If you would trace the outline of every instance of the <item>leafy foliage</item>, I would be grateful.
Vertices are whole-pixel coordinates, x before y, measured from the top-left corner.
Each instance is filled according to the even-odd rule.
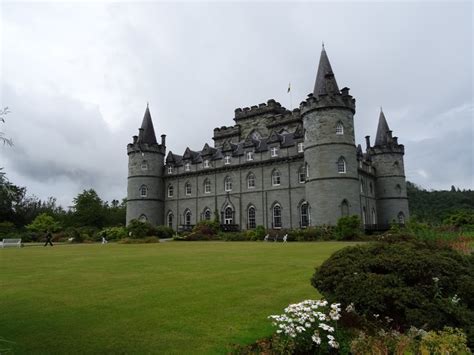
[[[312,285],[320,291],[329,301],[337,300],[345,304],[354,303],[356,308],[368,319],[383,315],[392,319],[392,326],[402,330],[413,326],[431,329],[442,329],[444,325],[463,328],[471,339],[474,339],[474,256],[464,256],[449,248],[441,248],[432,243],[416,242],[377,243],[346,248],[335,253],[317,269],[311,280]]]
[[[35,218],[32,223],[26,226],[26,228],[30,231],[34,232],[43,233],[48,231],[55,232],[59,230],[60,228],[60,224],[51,216],[45,213],[42,213]]]
[[[352,240],[356,238],[360,235],[361,231],[361,223],[359,217],[355,215],[351,216],[345,216],[338,219],[337,224],[335,230],[335,234],[339,240]]]
[[[128,234],[131,239],[136,239],[143,238],[149,236],[154,236],[156,235],[156,231],[154,227],[148,222],[142,222],[138,220],[134,219],[133,220],[132,219],[127,227]]]

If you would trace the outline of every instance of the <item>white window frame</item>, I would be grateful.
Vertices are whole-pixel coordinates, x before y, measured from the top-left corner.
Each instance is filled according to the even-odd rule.
[[[207,194],[211,193],[211,183],[209,179],[206,179],[204,182],[204,193]]]
[[[272,220],[273,228],[276,229],[281,229],[282,227],[282,209],[280,204],[275,204],[272,208]],[[279,215],[276,215],[275,212],[277,208],[279,212]],[[277,222],[278,220],[278,224]]]
[[[346,167],[346,162],[344,158],[342,157],[340,157],[337,162],[337,170],[339,174],[345,174],[347,172]]]
[[[186,210],[184,214],[185,220],[185,224],[186,226],[190,226],[191,225],[191,221],[192,215],[190,210]]]
[[[254,159],[254,153],[252,152],[247,152],[247,161],[253,161]]]
[[[254,206],[250,206],[248,209],[247,214],[247,219],[248,229],[255,229],[256,227],[256,210]],[[251,216],[251,211],[253,211],[253,216]]]
[[[302,184],[306,182],[306,171],[305,166],[301,166],[298,171],[298,182]]]
[[[272,147],[271,150],[271,157],[278,157],[278,148],[276,147]]]
[[[300,207],[300,226],[303,228],[309,227],[310,225],[310,208],[308,202],[303,202]],[[303,219],[304,215],[303,212],[304,208],[306,211],[306,223],[307,224],[303,223]]]
[[[226,165],[230,165],[231,161],[231,157],[230,155],[226,155],[224,158],[224,164]]]
[[[190,163],[185,163],[185,171],[190,171]]]
[[[185,185],[185,192],[186,196],[190,196],[192,193],[192,187],[190,183],[188,181]]]
[[[174,189],[173,185],[169,185],[168,188],[168,197],[173,197],[174,193]]]
[[[228,192],[232,191],[232,179],[230,177],[226,177],[224,181],[224,188],[226,192]]]
[[[167,216],[167,224],[169,228],[173,228],[173,219],[174,217],[172,212],[169,212]]]
[[[274,170],[272,173],[271,177],[272,181],[272,186],[280,186],[281,184],[281,175],[279,171],[278,170]]]
[[[146,185],[142,185],[140,188],[140,197],[147,197],[148,195],[148,189]]]
[[[174,167],[170,166],[168,168],[168,174],[173,174],[173,168]]]
[[[304,144],[303,142],[299,142],[297,146],[297,149],[298,153],[303,153],[304,151]]]
[[[207,160],[204,160],[204,165],[203,163],[204,168],[209,168],[210,167],[209,160],[205,159]]]
[[[342,123],[340,121],[336,126],[336,135],[344,135],[344,127]]]
[[[247,178],[247,187],[248,189],[252,189],[255,188],[255,181],[256,179],[254,174],[252,173],[250,173]],[[252,185],[251,183],[252,181]]]

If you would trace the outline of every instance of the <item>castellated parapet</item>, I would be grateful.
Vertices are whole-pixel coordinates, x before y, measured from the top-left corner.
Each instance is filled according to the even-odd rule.
[[[205,143],[201,150],[188,148],[181,154],[166,151],[165,137],[158,145],[148,106],[138,135],[127,147],[129,166],[127,214],[127,224],[132,219],[145,220],[157,225],[164,224],[176,230],[188,230],[201,220],[213,219],[217,213],[223,229],[253,229],[260,224],[269,229],[300,228],[323,224],[334,225],[341,216],[357,215],[366,229],[385,229],[392,220],[403,224],[409,216],[403,160],[404,148],[392,134],[384,117],[380,119],[375,144],[370,146],[370,138],[366,137],[367,151],[356,145],[354,120],[355,102],[347,87],[339,89],[325,50],[323,48],[313,91],[296,109],[289,110],[273,99],[251,107],[237,108],[234,112],[234,125],[215,128],[213,134],[214,146]]]

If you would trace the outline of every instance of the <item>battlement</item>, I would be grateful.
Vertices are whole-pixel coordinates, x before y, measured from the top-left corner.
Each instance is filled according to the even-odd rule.
[[[264,114],[272,113],[275,114],[281,114],[286,112],[290,112],[278,102],[273,99],[269,99],[266,103],[260,103],[258,106],[256,105],[249,107],[239,108],[235,109],[235,115],[234,120],[236,121]]]
[[[213,140],[225,138],[234,137],[236,137],[234,136],[240,137],[240,126],[236,125],[237,126],[222,126],[219,128],[215,128],[214,131],[214,135]]]
[[[307,96],[306,100],[300,103],[300,108],[301,114],[318,109],[337,107],[345,108],[349,109],[355,114],[355,100],[349,93],[349,88],[345,87],[337,94],[329,94],[320,95],[316,97],[311,93]]]
[[[133,153],[146,152],[154,153],[165,154],[166,148],[164,145],[154,144],[141,143],[135,142],[137,143],[129,143],[127,146],[127,154],[129,155]]]

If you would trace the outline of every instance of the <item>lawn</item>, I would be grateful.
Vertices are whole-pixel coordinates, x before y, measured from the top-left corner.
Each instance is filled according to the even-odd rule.
[[[28,353],[167,353],[184,354],[208,353],[225,354],[230,343],[245,344],[271,334],[272,329],[266,317],[271,314],[280,313],[287,304],[319,296],[308,282],[315,268],[335,251],[350,244],[337,242],[299,243],[215,242],[169,242],[157,244],[125,245],[57,245],[51,248],[35,247],[0,249],[0,337],[14,343],[0,343],[0,348],[10,348],[15,354]]]

